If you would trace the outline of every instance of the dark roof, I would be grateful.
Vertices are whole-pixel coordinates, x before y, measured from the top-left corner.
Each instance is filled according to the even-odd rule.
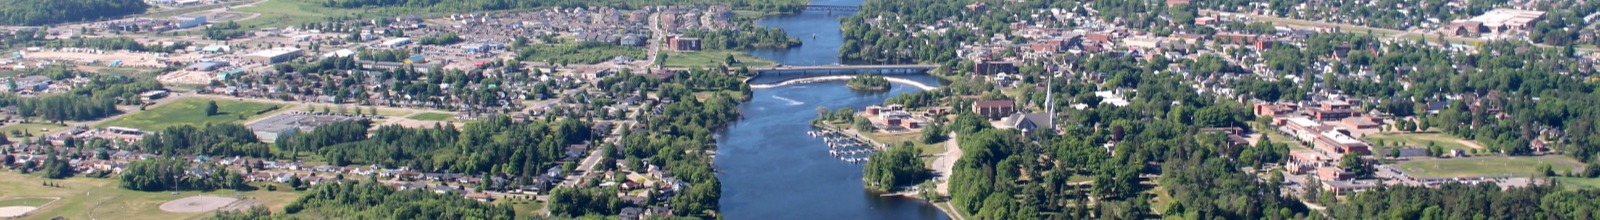
[[[1013,107],[1015,103],[1011,100],[981,100],[974,103],[974,106],[981,108],[996,107]]]

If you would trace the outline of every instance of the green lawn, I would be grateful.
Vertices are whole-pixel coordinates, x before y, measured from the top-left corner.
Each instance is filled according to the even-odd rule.
[[[667,53],[666,66],[673,68],[683,68],[713,66],[719,66],[726,62],[727,56],[732,55],[738,63],[733,64],[732,66],[744,66],[753,67],[770,66],[775,64],[774,62],[748,55],[748,53],[737,51],[724,51],[673,52]]]
[[[1536,175],[1538,167],[1545,164],[1552,165],[1553,170],[1558,174],[1581,169],[1581,163],[1563,156],[1544,156],[1540,157],[1476,157],[1402,162],[1398,166],[1401,170],[1411,175],[1421,177],[1460,177],[1512,175],[1517,176],[1529,176]]]
[[[1600,178],[1585,178],[1563,177],[1553,178],[1568,189],[1600,189]]]
[[[0,134],[4,134],[9,138],[20,138],[21,136],[11,134],[14,131],[24,131],[29,132],[33,135],[38,136],[53,131],[57,131],[66,127],[57,124],[37,123],[22,123],[18,124],[11,124],[0,127]]]
[[[595,42],[577,42],[575,43],[547,44],[536,44],[527,46],[516,54],[519,58],[526,61],[543,62],[553,64],[595,64],[609,61],[616,57],[625,56],[637,60],[648,59],[644,48]]]
[[[336,18],[341,17],[359,20],[375,18],[390,18],[401,15],[415,15],[425,17],[437,14],[429,12],[420,12],[416,9],[410,9],[403,7],[374,7],[354,9],[345,9],[324,7],[320,5],[322,1],[302,0],[267,0],[252,6],[237,7],[229,10],[250,13],[261,13],[259,17],[249,20],[237,21],[241,26],[250,29],[269,27],[283,27],[311,22],[322,22],[329,18]]]
[[[24,206],[39,207],[49,203],[57,199],[51,198],[27,197],[25,198],[0,198],[0,207],[17,206]]]
[[[1440,133],[1407,133],[1403,134],[1383,133],[1368,134],[1364,138],[1370,143],[1375,144],[1379,141],[1385,142],[1389,146],[1405,146],[1426,147],[1430,142],[1446,150],[1455,149],[1471,150],[1476,148],[1461,143],[1461,141],[1471,141],[1465,140]]]
[[[224,190],[205,192],[194,191],[166,192],[145,192],[129,190],[119,188],[116,178],[97,179],[99,178],[75,177],[58,180],[48,180],[36,175],[27,175],[7,171],[0,173],[0,198],[21,198],[60,197],[60,200],[29,213],[28,218],[42,219],[59,216],[69,219],[147,219],[162,220],[185,219],[203,219],[211,216],[211,213],[174,213],[162,211],[158,208],[162,203],[181,198],[203,194],[208,195],[231,197],[236,196],[252,198],[259,200],[275,213],[283,213],[283,207],[296,198],[299,193],[288,191],[270,191],[262,190],[243,192]],[[42,184],[47,181],[60,187],[49,187]]]
[[[163,129],[169,127],[184,125],[195,125],[233,123],[244,121],[255,117],[289,109],[286,105],[255,102],[215,99],[190,98],[158,106],[96,125],[98,127],[114,126],[136,128],[150,131]],[[207,116],[204,111],[207,101],[215,100],[219,109],[216,115]]]
[[[1259,131],[1264,135],[1263,137],[1274,143],[1285,144],[1289,146],[1291,150],[1310,150],[1309,148],[1303,145],[1297,140],[1293,138],[1287,136],[1273,129],[1270,130],[1263,130]]]
[[[454,117],[449,114],[444,113],[428,112],[424,112],[426,113],[421,113],[413,115],[407,118],[418,120],[439,121],[446,121],[450,120]]]

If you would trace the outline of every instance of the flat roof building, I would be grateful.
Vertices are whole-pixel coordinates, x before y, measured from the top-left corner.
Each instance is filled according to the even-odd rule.
[[[398,47],[407,45],[411,43],[412,42],[411,38],[395,38],[397,39],[392,39],[381,43],[380,45],[386,47]]]
[[[279,136],[286,135],[301,131],[308,132],[318,127],[339,122],[350,121],[358,118],[354,117],[325,113],[290,112],[272,116],[250,124],[246,126],[262,141],[275,141]]]
[[[259,52],[248,55],[246,58],[259,63],[271,64],[288,61],[301,56],[302,50],[298,48],[281,48],[279,49],[273,49]]]
[[[1546,12],[1540,11],[1509,9],[1495,9],[1473,18],[1470,21],[1478,22],[1485,28],[1492,32],[1497,33],[1514,30],[1519,31],[1533,28],[1533,24],[1542,19]]]

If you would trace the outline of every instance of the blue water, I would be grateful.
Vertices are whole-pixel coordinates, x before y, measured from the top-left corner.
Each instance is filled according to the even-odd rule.
[[[851,91],[840,80],[754,90],[753,99],[740,106],[744,118],[718,134],[717,167],[723,172],[718,176],[722,182],[721,213],[728,219],[949,219],[941,211],[924,201],[897,197],[881,197],[864,189],[862,181],[861,165],[842,162],[829,155],[824,142],[804,134],[810,129],[809,122],[817,117],[817,106],[833,109],[848,107],[859,110],[869,105],[877,104],[894,95],[918,91],[913,86],[893,85],[890,91],[881,93],[859,93]],[[836,18],[845,14],[809,11],[798,15],[765,18],[757,23],[764,26],[784,28],[789,34],[804,41],[804,46],[783,50],[750,50],[753,55],[788,65],[825,65],[838,63],[837,50],[843,41]],[[822,5],[859,5],[861,0],[818,0],[811,3]],[[900,76],[933,85],[941,85],[935,78],[927,76]]]

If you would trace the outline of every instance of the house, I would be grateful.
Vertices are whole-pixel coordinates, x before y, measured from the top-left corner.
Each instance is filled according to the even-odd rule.
[[[469,199],[473,199],[482,202],[492,202],[494,199],[492,195],[486,193],[480,192],[476,192],[472,193],[469,193],[464,196]]]
[[[977,114],[988,118],[992,120],[1004,117],[1016,111],[1014,101],[1010,100],[981,100],[973,103],[972,111]]]
[[[618,219],[623,220],[635,220],[640,219],[645,210],[635,207],[627,207],[629,208],[624,208],[619,212]]]

